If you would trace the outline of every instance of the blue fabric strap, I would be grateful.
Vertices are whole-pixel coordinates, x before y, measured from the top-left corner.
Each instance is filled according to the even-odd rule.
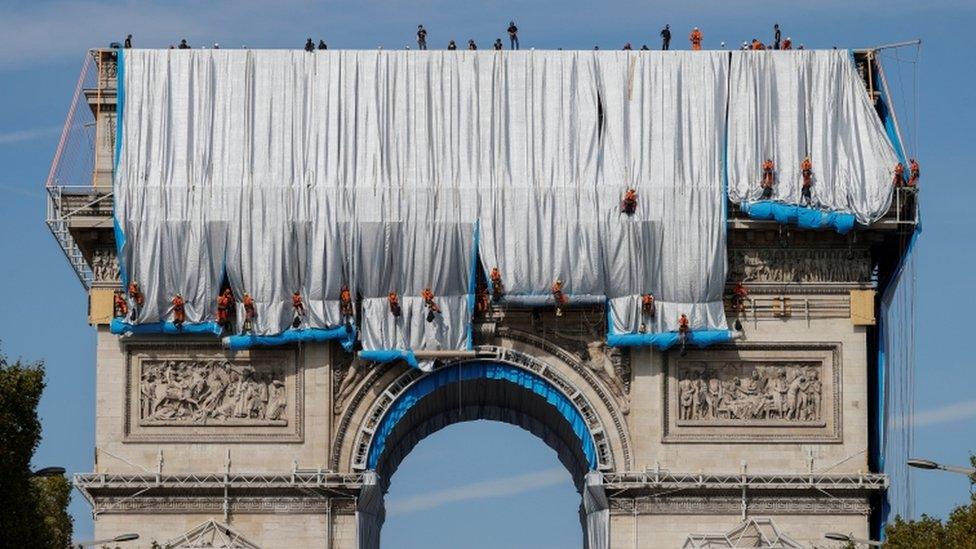
[[[221,328],[216,322],[190,323],[184,323],[181,327],[177,327],[173,322],[161,322],[141,324],[130,324],[119,318],[114,318],[110,324],[110,330],[112,334],[120,335],[127,334],[139,335],[160,334],[176,335],[181,334],[208,334],[217,336],[221,336]]]
[[[362,360],[381,363],[388,363],[403,360],[412,368],[419,368],[419,363],[413,351],[411,350],[387,349],[385,350],[363,350],[358,352],[359,356]]]
[[[356,336],[356,332],[354,327],[341,326],[333,329],[321,329],[317,328],[289,330],[277,335],[257,335],[249,334],[235,335],[224,338],[225,344],[232,350],[241,350],[254,347],[269,346],[277,346],[295,343],[322,342],[338,340],[346,351],[351,352]]]

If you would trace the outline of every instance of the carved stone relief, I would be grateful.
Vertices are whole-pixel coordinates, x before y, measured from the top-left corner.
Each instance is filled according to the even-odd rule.
[[[690,351],[683,357],[671,352],[666,355],[664,442],[753,442],[757,441],[793,443],[805,441],[841,441],[840,370],[840,344],[742,344],[738,346]]]
[[[127,345],[127,392],[125,422],[125,442],[228,442],[261,441],[300,442],[303,434],[303,369],[298,364],[300,356],[298,350],[260,349],[230,354],[215,344],[183,344],[175,345]]]
[[[737,361],[717,363],[702,361],[682,364],[678,367],[678,424],[713,423],[764,423],[779,424],[783,422],[801,423],[820,422],[823,384],[820,380],[822,365],[819,361],[796,362],[791,364]]]
[[[729,253],[729,280],[750,283],[847,283],[862,284],[871,282],[871,267],[869,250],[861,248],[848,249],[788,248],[766,248],[744,249],[730,248]]]
[[[590,369],[593,373],[607,384],[619,400],[624,412],[629,411],[630,393],[632,378],[632,369],[629,351],[608,346],[602,324],[592,325],[582,320],[579,329],[574,331],[566,327],[555,329],[546,329],[541,324],[536,326],[536,334],[577,355],[579,361]]]
[[[93,251],[91,259],[91,267],[93,275],[93,281],[96,283],[107,284],[117,286],[119,282],[119,268],[116,255],[113,250],[106,248],[101,248]]]
[[[287,425],[286,413],[288,405],[285,387],[284,372],[275,370],[258,372],[248,363],[238,363],[228,360],[185,360],[141,360],[140,401],[140,425],[172,425],[217,423],[224,425]]]

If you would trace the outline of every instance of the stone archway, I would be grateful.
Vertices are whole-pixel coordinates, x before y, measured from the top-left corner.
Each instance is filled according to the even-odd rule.
[[[581,364],[572,364],[551,352],[531,346],[512,338],[507,346],[478,346],[476,357],[441,362],[430,372],[403,368],[364,381],[346,412],[356,416],[343,418],[346,427],[337,441],[347,461],[339,466],[367,473],[373,484],[364,488],[357,510],[357,527],[360,547],[377,547],[384,515],[382,500],[390,478],[406,455],[423,438],[451,424],[480,419],[496,420],[519,426],[535,434],[558,453],[560,460],[571,474],[582,497],[581,516],[587,548],[607,547],[609,512],[600,474],[626,467],[619,455],[629,450],[620,415],[607,390]]]

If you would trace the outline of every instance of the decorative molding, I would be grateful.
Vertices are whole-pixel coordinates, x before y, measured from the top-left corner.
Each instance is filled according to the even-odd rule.
[[[129,496],[100,496],[95,498],[95,513],[102,514],[180,514],[194,513],[219,514],[224,512],[225,499],[221,496],[201,496],[183,495],[161,496],[140,496],[135,497]],[[355,512],[355,499],[347,497],[331,498],[311,496],[231,496],[226,499],[230,513],[257,514],[276,514],[280,513],[299,514],[320,514],[329,511],[330,500],[333,513],[346,513],[351,514]]]
[[[612,515],[631,515],[635,513],[643,515],[741,515],[743,510],[743,501],[741,496],[686,495],[682,496],[640,497],[636,498],[610,497],[610,511]],[[801,496],[763,496],[748,495],[745,499],[749,515],[845,515],[849,514],[868,515],[870,511],[870,504],[867,497]]]
[[[841,283],[858,285],[872,283],[870,250],[861,247],[848,249],[840,248],[754,247],[756,248],[729,248],[729,280],[751,284],[775,283],[800,284],[818,284]]]
[[[93,286],[104,287],[108,286],[113,287],[119,287],[120,281],[119,267],[116,252],[111,247],[96,248],[92,253],[91,260],[91,267],[93,278]]]
[[[842,347],[840,343],[741,343],[690,351],[683,358],[672,352],[665,353],[662,393],[664,397],[664,443],[722,442],[727,443],[749,443],[758,442],[793,444],[806,442],[837,443],[842,441]],[[727,397],[731,392],[737,396],[733,399]],[[696,381],[689,373],[700,377]]]
[[[125,344],[125,408],[123,416],[123,443],[157,442],[184,443],[302,442],[304,438],[304,375],[303,356],[298,348],[259,349],[230,353],[214,343],[179,343]]]

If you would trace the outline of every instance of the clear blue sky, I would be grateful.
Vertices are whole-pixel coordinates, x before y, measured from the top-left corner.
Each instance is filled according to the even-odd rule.
[[[669,22],[675,32],[674,46],[686,48],[686,34],[695,24],[703,29],[706,49],[758,37],[768,41],[775,21],[798,43],[811,47],[864,47],[919,37],[925,41],[920,67],[918,155],[923,167],[925,231],[920,245],[917,400],[920,420],[916,430],[918,454],[949,463],[965,463],[969,450],[976,450],[976,362],[970,347],[976,264],[976,184],[965,163],[972,165],[976,73],[972,59],[976,6],[971,0],[782,2],[778,1],[593,2],[580,0],[520,2],[504,0],[483,3],[460,1],[247,1],[140,3],[123,1],[19,2],[0,0],[0,91],[0,281],[4,289],[0,334],[6,354],[47,361],[48,385],[41,407],[45,437],[34,463],[66,466],[70,472],[91,472],[94,435],[94,332],[86,323],[86,296],[45,226],[44,181],[85,51],[133,33],[137,47],[165,47],[185,36],[193,46],[218,42],[224,47],[301,47],[306,37],[325,38],[332,48],[398,48],[412,44],[417,23],[426,24],[432,48],[473,38],[485,49],[513,18],[520,27],[523,48],[619,48],[626,42],[656,46],[660,27]],[[457,547],[463,531],[466,547],[579,547],[578,498],[550,448],[526,432],[503,424],[476,422],[451,427],[420,443],[395,476],[388,501],[391,511],[383,536],[386,547]],[[916,511],[942,516],[969,496],[963,477],[924,471],[916,475]],[[904,95],[891,62],[888,70],[904,118],[911,118],[906,100],[911,88],[911,66],[902,67]],[[92,533],[87,504],[76,493],[72,507],[79,539]],[[431,508],[432,495],[452,502]],[[518,494],[516,486],[532,487]]]

